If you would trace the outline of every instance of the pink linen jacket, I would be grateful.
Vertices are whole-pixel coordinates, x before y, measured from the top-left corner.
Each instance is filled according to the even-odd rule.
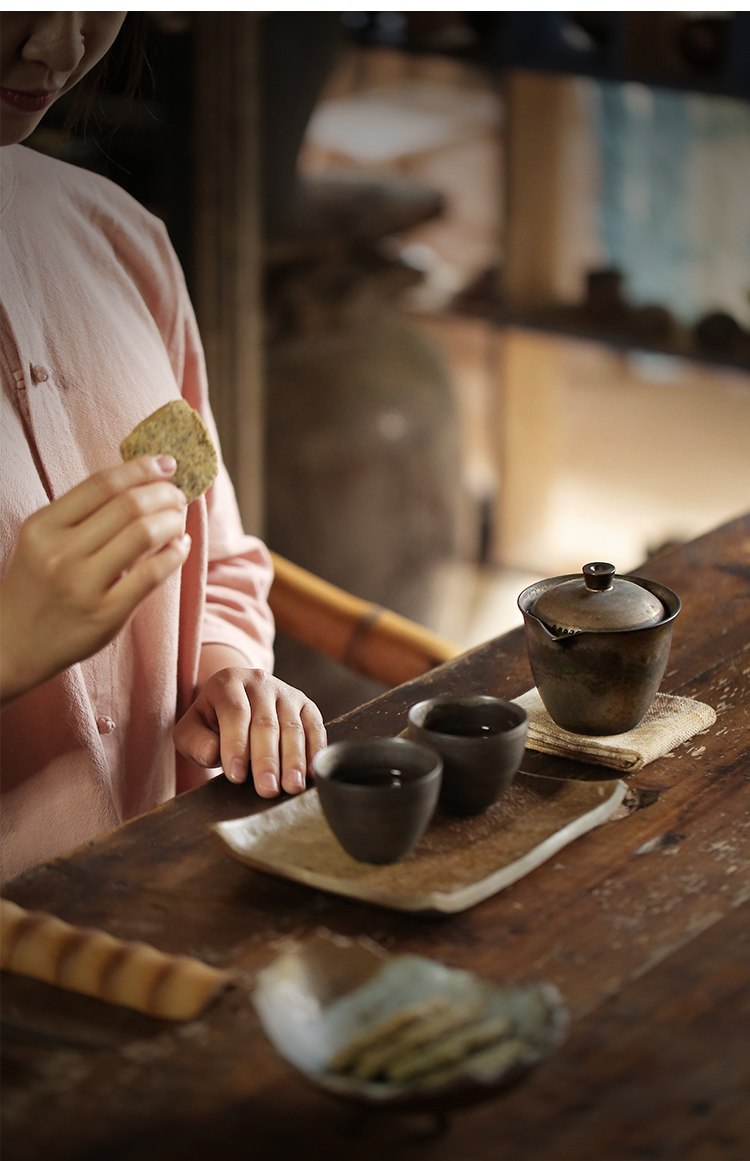
[[[162,223],[106,179],[16,145],[0,152],[0,367],[2,374],[0,529],[0,578],[7,569],[21,524],[29,515],[97,471],[120,462],[119,443],[140,420],[167,401],[182,396],[201,413],[214,437],[202,350],[182,274]],[[188,507],[187,526],[193,544],[186,566],[143,602],[129,623],[109,646],[7,706],[0,721],[2,878],[60,854],[161,803],[204,776],[175,755],[171,729],[193,699],[201,644],[218,641],[238,649],[253,667],[272,669],[273,620],[266,600],[273,574],[265,547],[242,530],[232,486],[223,464],[212,489]]]

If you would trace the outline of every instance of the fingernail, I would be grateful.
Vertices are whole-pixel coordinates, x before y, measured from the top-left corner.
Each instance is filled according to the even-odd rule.
[[[304,790],[306,787],[306,778],[304,773],[300,771],[293,771],[291,774],[291,779],[292,786],[300,790]]]
[[[258,788],[273,793],[278,793],[279,789],[279,783],[278,778],[274,773],[268,772],[259,775],[257,779]]]
[[[232,759],[227,777],[228,776],[230,780],[236,783],[241,783],[245,781],[247,774],[247,764],[239,759]]]
[[[200,750],[198,756],[198,760],[202,765],[207,766],[211,764],[214,756],[214,747],[213,743],[207,742]]]
[[[156,464],[164,475],[170,475],[175,472],[177,465],[176,460],[170,455],[162,455],[157,457],[156,458]]]

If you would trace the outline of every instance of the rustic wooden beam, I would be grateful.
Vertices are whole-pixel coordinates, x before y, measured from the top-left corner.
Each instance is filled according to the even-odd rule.
[[[565,225],[565,167],[570,131],[575,119],[575,89],[569,78],[511,71],[504,82],[506,117],[506,200],[504,286],[505,299],[511,310],[521,312],[554,305],[557,299],[561,250]]]
[[[194,15],[195,301],[206,354],[212,402],[225,460],[234,484],[246,529],[262,533],[263,510],[264,397],[262,360],[261,235],[259,172],[259,118],[258,13],[247,12],[201,12]]]

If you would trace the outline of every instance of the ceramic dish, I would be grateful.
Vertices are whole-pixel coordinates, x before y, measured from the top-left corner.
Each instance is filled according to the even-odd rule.
[[[337,1096],[384,1107],[395,1106],[429,1110],[483,1099],[526,1074],[563,1040],[569,1018],[556,988],[544,982],[520,987],[498,987],[471,974],[416,955],[389,956],[376,945],[323,933],[285,953],[258,974],[253,1002],[264,1029],[279,1054],[314,1084]],[[342,1073],[335,1063],[378,1035],[378,1029],[389,1029],[391,1070],[409,1072],[409,1052],[443,1059],[438,1068],[407,1080],[364,1079]],[[440,1004],[447,1013],[472,1010],[476,1017],[461,1027],[462,1051],[456,1051],[457,1033],[440,1033],[433,1016],[408,1017],[411,1012],[436,1010]],[[468,1029],[491,1025],[501,1030],[491,1050],[467,1048]],[[373,1046],[383,1059],[388,1056],[388,1044]],[[421,1048],[405,1048],[408,1039],[422,1041]]]

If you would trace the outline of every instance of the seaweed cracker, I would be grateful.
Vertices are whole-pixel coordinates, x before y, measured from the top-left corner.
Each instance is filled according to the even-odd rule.
[[[213,482],[218,472],[218,456],[210,435],[200,415],[182,398],[168,403],[140,422],[120,445],[121,456],[126,461],[141,455],[172,455],[178,463],[172,482],[185,493],[188,503],[203,494]]]

